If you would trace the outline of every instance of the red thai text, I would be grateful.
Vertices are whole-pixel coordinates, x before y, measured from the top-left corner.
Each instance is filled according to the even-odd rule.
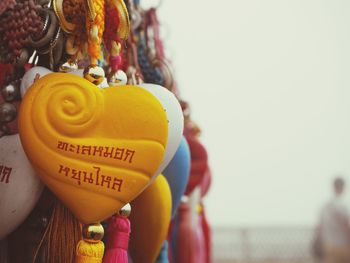
[[[118,178],[103,174],[101,168],[97,166],[92,166],[92,171],[84,171],[70,167],[65,166],[63,165],[59,165],[58,173],[75,181],[78,185],[85,184],[89,184],[98,186],[114,190],[121,192],[123,180]]]
[[[3,183],[8,184],[10,180],[10,177],[12,172],[12,168],[11,167],[3,166],[5,165],[0,165],[0,183]]]
[[[78,145],[69,143],[62,141],[58,141],[57,148],[58,149],[66,152],[70,152],[81,155],[94,156],[105,158],[109,158],[122,161],[131,163],[133,162],[133,158],[135,154],[135,150],[133,150],[126,148],[111,147],[105,146],[83,145]]]

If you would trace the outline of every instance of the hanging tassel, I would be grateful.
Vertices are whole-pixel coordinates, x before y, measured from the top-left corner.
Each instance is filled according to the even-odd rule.
[[[193,225],[192,227],[190,208],[189,204],[185,203],[181,203],[178,209],[178,227],[176,244],[175,259],[175,263],[200,263],[196,259],[194,244],[195,244],[195,234],[193,230]]]
[[[166,239],[163,244],[159,255],[156,261],[156,263],[169,263],[168,256],[168,243]]]
[[[79,222],[70,211],[70,210],[63,205],[57,198],[56,203],[53,212],[52,216],[52,220],[50,224],[48,229],[46,251],[45,255],[46,257],[46,263],[52,263],[57,262],[68,263],[73,261],[75,252],[75,248],[79,239],[81,235],[80,225]]]
[[[98,243],[93,243],[88,241],[82,240],[80,240],[77,246],[77,248],[76,263],[98,263],[102,262],[103,255],[104,251],[104,245],[102,241],[96,242]]]
[[[198,224],[193,225],[194,230],[193,230],[195,235],[194,236],[194,244],[193,242],[194,248],[194,252],[196,256],[196,262],[201,263],[206,263],[206,254],[205,247],[206,249],[205,239],[202,227],[200,224],[200,218],[197,219],[199,219],[197,223]]]
[[[104,232],[103,228],[101,224],[91,224],[83,226],[83,240],[80,240],[77,246],[76,251],[76,263],[102,263],[103,253],[104,255],[104,245],[102,241],[103,236]]]
[[[103,263],[128,263],[128,256],[127,252],[129,239],[131,230],[130,229],[130,222],[128,218],[130,214],[131,210],[131,206],[128,204],[120,210],[119,215],[116,215],[111,218],[108,223],[108,228],[107,247],[105,255],[103,259]]]
[[[212,254],[211,241],[211,230],[208,222],[206,216],[203,205],[202,203],[201,219],[201,223],[203,231],[205,241],[206,251],[206,263],[210,263],[212,262],[211,257],[212,257],[211,252]]]
[[[43,199],[41,202],[43,207],[42,209],[49,207],[53,204],[53,209],[47,226],[38,245],[35,250],[32,262],[34,263],[42,261],[46,263],[54,263],[58,262],[63,263],[69,263],[73,262],[76,253],[75,248],[81,236],[81,229],[79,221],[74,216],[65,206],[48,191],[43,192]]]

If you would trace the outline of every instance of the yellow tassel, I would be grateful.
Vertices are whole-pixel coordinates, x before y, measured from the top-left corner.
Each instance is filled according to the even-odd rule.
[[[81,239],[77,245],[76,254],[76,262],[74,263],[102,263],[102,261],[104,253],[104,245],[102,241],[99,241],[94,243],[82,240]]]

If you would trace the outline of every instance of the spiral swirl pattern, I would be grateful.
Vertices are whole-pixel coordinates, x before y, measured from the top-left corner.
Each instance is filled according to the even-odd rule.
[[[33,124],[39,136],[44,136],[41,138],[45,138],[44,134],[50,133],[54,136],[61,135],[74,137],[74,135],[79,135],[79,136],[95,124],[100,113],[101,106],[103,106],[103,99],[100,94],[75,83],[66,83],[63,77],[60,82],[54,81],[51,83],[44,83],[49,88],[42,89],[39,91],[32,104],[32,116],[37,116],[38,118],[33,119]],[[44,112],[41,108],[47,109]],[[45,104],[43,108],[43,102]]]

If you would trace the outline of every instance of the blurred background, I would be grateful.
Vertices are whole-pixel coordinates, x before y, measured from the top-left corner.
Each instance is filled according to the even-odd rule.
[[[350,1],[344,0],[325,1],[321,0],[221,0],[161,1],[144,1],[144,7],[160,5],[158,13],[162,24],[162,35],[166,42],[167,54],[171,58],[182,97],[191,103],[192,116],[202,129],[201,139],[208,149],[213,178],[212,186],[205,202],[208,216],[213,229],[214,262],[312,262],[311,249],[312,240],[322,205],[332,197],[332,180],[338,174],[350,183],[350,106],[349,101],[350,87]],[[346,204],[350,204],[350,195],[345,193]]]

